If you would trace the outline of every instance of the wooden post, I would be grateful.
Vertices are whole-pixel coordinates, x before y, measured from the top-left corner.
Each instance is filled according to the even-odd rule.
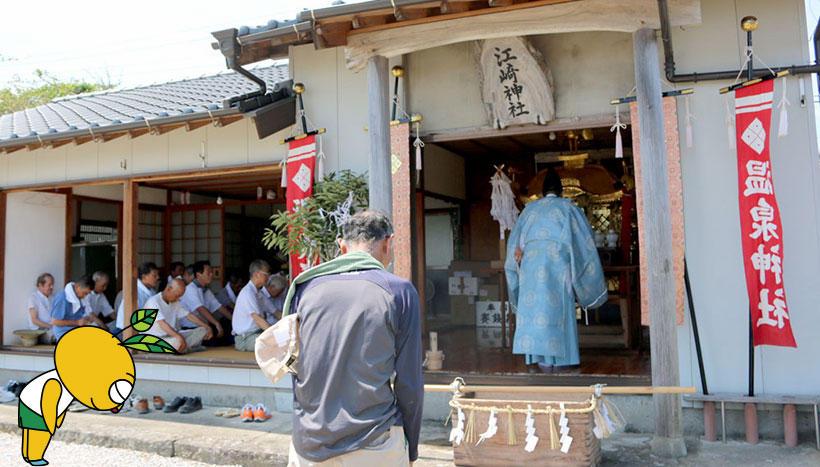
[[[652,384],[658,386],[674,386],[680,384],[677,346],[675,285],[671,260],[673,256],[664,121],[656,32],[646,28],[633,33],[634,58],[640,138],[640,165],[643,175],[638,193],[643,199],[647,218],[654,221],[643,226],[646,230],[645,241],[641,246],[646,253],[648,276],[643,279],[647,281],[652,307],[650,311],[650,328]],[[655,436],[651,444],[653,454],[666,457],[681,457],[686,455],[686,449],[682,435],[682,413],[680,396],[673,394],[653,394],[655,410]]]
[[[65,250],[64,255],[65,259],[64,266],[64,281],[67,283],[72,280],[72,266],[71,262],[72,256],[72,249],[73,237],[75,232],[74,223],[74,218],[72,194],[73,190],[70,187],[63,190],[65,194],[66,205]],[[77,215],[79,216],[79,205]]]
[[[392,188],[390,142],[389,111],[389,93],[388,60],[382,56],[374,56],[368,60],[367,74],[369,119],[368,132],[370,140],[369,175],[369,207],[384,212],[392,219]]]
[[[123,249],[122,254],[122,275],[124,320],[125,328],[129,325],[132,312],[136,310],[138,302],[137,282],[137,237],[138,215],[138,183],[128,180],[123,183],[123,219],[121,236]],[[133,329],[129,329],[122,337],[126,338],[133,335]]]
[[[7,192],[0,192],[0,345],[3,345],[4,323],[4,314],[5,310],[4,305],[5,271],[6,227],[6,216],[7,196]]]

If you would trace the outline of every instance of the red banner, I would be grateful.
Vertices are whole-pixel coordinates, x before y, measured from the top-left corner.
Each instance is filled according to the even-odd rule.
[[[315,135],[311,135],[304,138],[289,142],[285,174],[287,178],[286,205],[289,212],[293,212],[300,207],[304,200],[312,196],[317,153]],[[311,260],[305,255],[300,256],[293,253],[290,257],[290,269],[291,279],[295,278],[304,270],[313,265]]]
[[[781,220],[774,190],[769,146],[774,80],[770,80],[736,90],[736,123],[740,217],[744,266],[753,327],[753,345],[769,345],[797,347],[791,328],[783,281],[783,236]]]

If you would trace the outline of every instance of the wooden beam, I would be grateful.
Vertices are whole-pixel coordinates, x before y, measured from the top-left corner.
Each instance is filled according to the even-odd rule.
[[[186,131],[188,131],[189,132],[207,125],[210,123],[210,120],[202,120],[198,121],[194,121],[188,122],[185,125]]]
[[[5,261],[6,239],[6,216],[7,196],[7,192],[0,192],[0,345],[3,345],[4,313],[5,312],[4,303],[5,275]]]
[[[672,237],[663,108],[661,97],[662,88],[658,64],[658,50],[656,32],[646,27],[633,33],[634,63],[640,137],[639,143],[640,155],[641,186],[637,187],[637,194],[642,197],[645,216],[653,221],[645,227],[644,240],[641,247],[646,253],[648,275],[642,278],[648,283],[650,303],[650,331],[652,384],[658,386],[673,386],[680,383],[676,322],[676,305],[675,282],[671,258],[673,258]],[[682,457],[687,454],[682,433],[682,420],[681,397],[676,394],[654,394],[653,398],[655,409],[655,435],[651,444],[653,454],[665,457]]]
[[[100,137],[101,141],[101,142],[105,142],[109,141],[128,135],[128,131],[122,131],[118,132],[111,132],[105,133]]]
[[[615,122],[614,116],[596,116],[594,117],[566,118],[553,120],[544,125],[538,125],[534,124],[508,127],[504,129],[496,129],[490,126],[474,127],[423,133],[420,135],[424,141],[434,143],[470,139],[537,134],[570,130],[576,130],[586,128],[610,128]]]
[[[20,145],[22,146],[8,147],[4,148],[4,152],[7,154],[10,154],[17,151],[24,149],[25,147],[24,145]]]
[[[172,124],[155,127],[151,127],[151,134],[157,135],[161,135],[177,129],[185,127],[185,123],[178,123],[176,124]]]
[[[66,283],[73,279],[71,276],[72,267],[71,260],[71,256],[72,240],[74,232],[74,215],[72,197],[72,188],[67,188],[60,190],[65,193],[66,210],[65,219],[65,238],[64,242],[65,248],[64,275],[64,279]]]
[[[131,180],[123,182],[123,207],[122,250],[123,274],[122,281],[123,291],[124,325],[129,325],[132,312],[136,310],[138,305],[137,270],[138,212],[138,184]],[[133,335],[133,329],[129,329],[123,337],[127,338]]]
[[[386,24],[388,22],[388,18],[387,14],[382,16],[355,16],[352,18],[351,25],[353,29],[357,29],[374,26]]]
[[[445,15],[458,13],[470,10],[471,1],[447,0],[441,1],[440,10],[441,14]]]
[[[89,142],[93,140],[93,137],[89,136],[80,136],[73,138],[72,143],[76,146],[78,146]]]
[[[149,133],[149,129],[147,128],[142,128],[144,129],[139,129],[129,130],[128,133],[130,139],[133,139],[144,135]]]
[[[388,61],[386,57],[380,56],[374,56],[368,60],[367,74],[368,94],[368,107],[369,119],[368,134],[370,142],[369,199],[369,207],[383,212],[392,217],[392,184],[390,142],[389,109],[389,90]]]
[[[511,136],[509,136],[504,138],[504,140],[509,142],[511,143],[518,148],[523,151],[532,151],[531,147],[523,143],[517,139]]]
[[[243,119],[244,117],[240,115],[238,116],[223,117],[216,120],[215,126],[219,127],[223,127],[239,121]]]
[[[513,5],[514,1],[515,0],[488,0],[488,3],[490,7],[495,7],[508,6]]]
[[[472,17],[482,15],[499,13],[538,7],[548,5],[573,2],[579,0],[538,0],[521,3],[517,3],[504,6],[500,6],[490,9],[488,4],[487,8],[470,9],[448,14],[422,17],[378,26],[369,27],[351,31],[349,35],[367,33],[382,30],[448,20]],[[437,7],[441,8],[440,3]]]

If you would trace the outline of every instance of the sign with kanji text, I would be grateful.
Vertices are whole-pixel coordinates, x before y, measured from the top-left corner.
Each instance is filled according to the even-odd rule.
[[[479,58],[482,82],[482,96],[492,125],[496,128],[504,128],[509,125],[534,123],[543,125],[555,117],[551,75],[539,51],[532,47],[526,39],[521,37],[508,37],[496,39],[487,39],[479,43]]]
[[[797,346],[793,335],[783,280],[783,260],[784,256],[783,231],[772,178],[772,169],[769,146],[774,80],[769,80],[737,89],[735,98],[740,220],[744,266],[753,327],[753,345]]]
[[[476,327],[494,327],[501,328],[503,319],[502,316],[502,302],[498,301],[476,301]],[[506,305],[505,315],[507,322],[507,327],[509,328],[511,320],[511,314],[509,310],[509,305],[507,302]]]

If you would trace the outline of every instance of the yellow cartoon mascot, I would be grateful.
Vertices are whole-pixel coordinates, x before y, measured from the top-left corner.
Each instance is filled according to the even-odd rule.
[[[20,394],[18,412],[18,423],[22,431],[22,458],[32,466],[49,465],[44,456],[49,443],[57,428],[61,427],[67,408],[75,400],[92,410],[118,412],[128,399],[136,380],[135,365],[128,349],[159,353],[177,353],[171,345],[159,338],[146,334],[138,334],[121,342],[116,336],[101,328],[90,326],[82,326],[65,333],[56,346],[54,355],[55,369],[42,373],[27,384]],[[149,330],[157,315],[157,310],[147,309],[133,312],[130,327],[142,332]]]

